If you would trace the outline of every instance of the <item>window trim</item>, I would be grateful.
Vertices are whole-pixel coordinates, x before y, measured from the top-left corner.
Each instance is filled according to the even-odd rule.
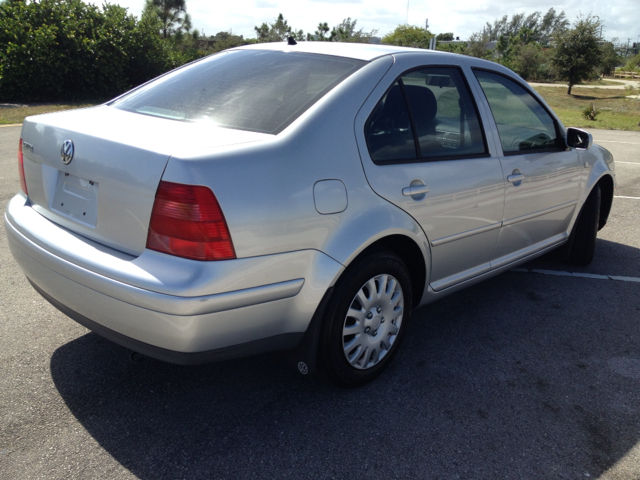
[[[487,158],[491,156],[488,145],[486,132],[482,118],[479,111],[477,102],[468,80],[462,67],[458,65],[436,64],[431,65],[412,67],[398,75],[380,97],[364,123],[365,130],[364,136],[369,156],[374,164],[378,166],[420,163],[426,163],[438,161],[448,161],[463,160],[477,158]],[[442,155],[430,157],[422,157],[414,117],[406,94],[404,88],[404,83],[402,77],[415,71],[431,69],[436,69],[438,68],[454,69],[457,70],[469,97],[479,125],[483,143],[484,153],[461,154],[455,155]],[[380,101],[386,96],[397,82],[400,86],[404,101],[409,115],[410,123],[413,132],[414,142],[417,158],[411,159],[374,160],[370,152],[368,138],[366,131],[375,110]],[[456,88],[460,87],[456,84]]]
[[[412,131],[412,135],[414,140],[414,148],[416,155],[416,159],[420,159],[422,157],[418,134],[417,131],[417,126],[415,122],[413,112],[409,102],[404,83],[401,77],[396,80],[400,88],[407,112],[409,116],[409,120]]]
[[[480,158],[486,158],[491,157],[491,153],[484,153],[482,154],[475,154],[453,155],[445,155],[412,159],[392,160],[375,160],[371,159],[373,163],[379,166],[404,164],[427,163],[443,161],[449,161],[464,160]]]
[[[498,71],[482,67],[470,67],[484,96],[492,116],[493,121],[496,126],[496,130],[500,139],[500,133],[497,127],[497,123],[490,103],[483,88],[475,72],[479,71],[497,75],[502,77],[514,83],[519,86],[528,93],[549,116],[553,122],[556,135],[555,142],[557,147],[551,148],[539,149],[528,151],[524,150],[520,151],[505,152],[500,140],[500,148],[502,151],[502,156],[510,156],[531,154],[540,153],[547,153],[563,151],[567,150],[566,142],[560,128],[559,121],[554,113],[542,103],[540,101],[535,91],[529,86],[524,84],[517,79]]]

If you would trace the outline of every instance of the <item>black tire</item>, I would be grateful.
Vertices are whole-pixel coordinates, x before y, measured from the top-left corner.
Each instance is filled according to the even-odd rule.
[[[560,258],[568,263],[580,266],[586,266],[592,262],[594,254],[599,221],[601,200],[601,190],[599,185],[596,185],[590,193],[583,205],[569,238],[568,242],[559,250]]]
[[[386,369],[399,349],[406,331],[412,304],[411,280],[406,266],[400,258],[388,251],[376,251],[365,256],[349,267],[337,283],[333,295],[328,304],[320,339],[320,357],[322,366],[333,382],[344,387],[357,387],[374,379]],[[344,329],[354,328],[354,334],[345,333]],[[355,298],[360,293],[362,300]]]

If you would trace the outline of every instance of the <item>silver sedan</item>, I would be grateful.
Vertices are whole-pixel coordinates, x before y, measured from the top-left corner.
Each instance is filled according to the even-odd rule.
[[[287,349],[295,365],[306,375],[320,366],[340,385],[353,386],[372,380],[386,368],[400,347],[412,310],[555,249],[562,260],[585,265],[592,260],[597,232],[607,221],[615,186],[614,163],[609,151],[594,144],[588,132],[564,126],[549,107],[522,79],[501,65],[465,56],[390,46],[305,42],[296,45],[262,44],[228,50],[170,72],[101,106],[26,118],[18,156],[22,190],[10,201],[4,218],[11,251],[35,289],[68,316],[101,335],[145,355],[184,365]]]

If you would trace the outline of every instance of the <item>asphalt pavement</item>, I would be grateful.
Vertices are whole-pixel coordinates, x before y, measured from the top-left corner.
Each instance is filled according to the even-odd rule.
[[[0,479],[304,479],[412,479],[640,479],[640,181],[640,132],[592,131],[597,142],[609,149],[617,159],[618,187],[609,223],[599,234],[594,264],[578,269],[543,258],[416,311],[403,348],[391,368],[376,381],[354,391],[336,388],[321,377],[305,378],[287,366],[280,355],[274,354],[196,367],[181,367],[147,359],[131,358],[129,351],[97,336],[61,314],[33,290],[9,253],[4,227],[0,227]],[[0,127],[0,210],[19,189],[16,157],[20,128]]]

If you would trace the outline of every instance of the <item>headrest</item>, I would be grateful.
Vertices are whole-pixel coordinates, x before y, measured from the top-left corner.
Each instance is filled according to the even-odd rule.
[[[432,120],[436,115],[437,111],[437,102],[434,94],[429,88],[413,85],[405,85],[404,87],[408,97],[412,112],[415,118],[416,122]]]

